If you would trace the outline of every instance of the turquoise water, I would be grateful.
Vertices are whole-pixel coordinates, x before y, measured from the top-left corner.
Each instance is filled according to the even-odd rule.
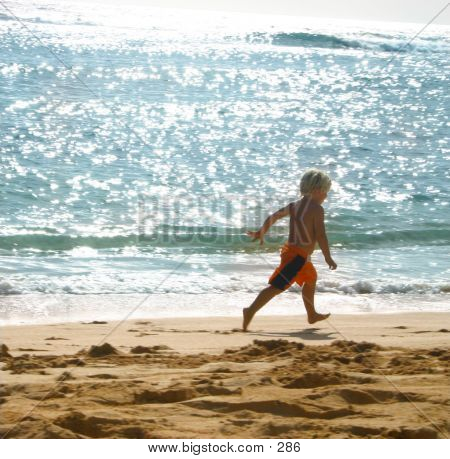
[[[442,303],[450,291],[449,148],[449,72],[450,28],[432,26],[408,45],[421,25],[326,22],[284,17],[256,16],[90,5],[14,2],[7,5],[24,21],[22,26],[5,8],[0,11],[0,294],[6,296],[27,294],[252,293],[261,290],[278,261],[277,250],[287,235],[287,220],[277,223],[263,249],[249,242],[244,231],[258,227],[269,213],[297,198],[299,179],[306,168],[317,167],[329,172],[334,184],[325,205],[330,244],[339,269],[330,273],[320,255],[315,256],[319,272],[318,290],[323,294],[385,301],[386,295],[406,302],[411,294],[423,309],[433,309],[434,301]]]

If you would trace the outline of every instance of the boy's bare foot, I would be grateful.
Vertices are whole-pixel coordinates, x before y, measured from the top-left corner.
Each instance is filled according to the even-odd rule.
[[[320,321],[327,319],[330,315],[330,313],[324,314],[315,313],[314,315],[308,317],[308,322],[309,324],[313,324]]]
[[[247,328],[252,318],[252,316],[250,313],[249,308],[243,308],[243,323],[242,328],[245,333],[247,330]]]

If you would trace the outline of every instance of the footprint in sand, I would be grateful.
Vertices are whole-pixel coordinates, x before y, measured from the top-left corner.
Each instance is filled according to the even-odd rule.
[[[104,374],[98,374],[90,375],[86,376],[89,378],[98,379],[107,379],[105,380],[114,379],[118,379],[118,376],[110,374],[102,373]]]
[[[159,391],[145,390],[136,394],[135,392],[134,401],[137,404],[168,403],[176,403],[181,402],[195,398],[197,394],[195,390],[189,387],[188,388],[184,388],[164,390]]]
[[[402,393],[385,390],[369,390],[365,391],[353,389],[346,388],[338,390],[338,393],[343,399],[352,404],[376,404],[383,403],[406,402],[414,401],[419,402],[424,400],[424,397],[418,394],[412,393]]]
[[[269,414],[286,417],[300,417],[312,419],[334,419],[354,415],[355,411],[349,408],[331,409],[327,409],[321,410],[317,409],[313,409],[309,406],[305,407],[300,404],[284,402],[279,400],[264,400],[244,402],[231,402],[208,400],[190,400],[183,402],[183,405],[189,406],[194,408],[208,410],[221,413],[232,413],[244,410],[251,411],[262,414]]]
[[[434,331],[430,330],[421,330],[423,331],[419,331],[411,332],[416,334],[429,333],[434,333]],[[447,333],[450,331],[446,329],[441,329],[436,332]]]

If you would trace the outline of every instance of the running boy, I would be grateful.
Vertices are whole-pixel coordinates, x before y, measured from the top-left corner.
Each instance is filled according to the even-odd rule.
[[[248,231],[247,233],[255,241],[259,238],[260,244],[264,244],[264,235],[275,222],[281,218],[290,216],[288,241],[281,248],[281,261],[279,267],[275,269],[268,282],[270,285],[261,291],[251,305],[243,310],[243,331],[246,331],[255,313],[274,297],[286,290],[295,282],[302,286],[302,296],[310,324],[327,319],[330,314],[319,314],[314,308],[314,297],[317,274],[315,269],[310,260],[310,256],[318,243],[327,263],[332,270],[336,269],[337,265],[331,257],[324,222],[324,211],[321,205],[326,198],[331,186],[331,179],[322,171],[314,169],[306,171],[301,180],[300,187],[301,199],[290,203],[267,218],[261,228],[257,231]]]

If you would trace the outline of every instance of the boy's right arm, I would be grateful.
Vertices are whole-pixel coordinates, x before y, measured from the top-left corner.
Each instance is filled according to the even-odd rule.
[[[264,235],[275,222],[281,218],[285,217],[285,216],[289,215],[290,211],[290,207],[293,203],[289,203],[288,205],[280,209],[274,213],[269,216],[258,231],[247,231],[247,235],[253,238],[253,241],[260,239],[261,246],[264,242]]]
[[[315,225],[315,230],[317,241],[320,247],[325,258],[326,262],[332,270],[336,269],[337,265],[334,261],[331,256],[327,237],[325,228],[324,217],[324,209],[320,206],[316,214],[314,219]]]

